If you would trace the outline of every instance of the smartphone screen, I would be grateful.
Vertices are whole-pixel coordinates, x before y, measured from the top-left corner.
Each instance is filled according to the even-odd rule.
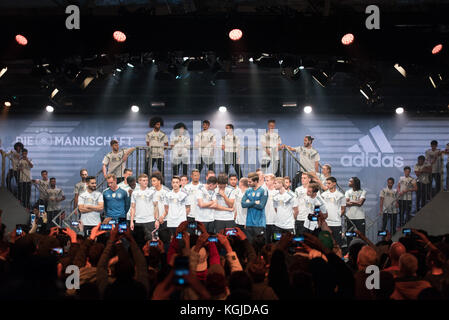
[[[275,241],[279,241],[281,238],[282,234],[280,233],[274,233],[273,236],[273,240]]]
[[[44,213],[45,209],[45,206],[43,205],[39,205],[39,213]]]
[[[208,239],[209,242],[217,242],[218,240],[216,236],[210,236]]]
[[[31,224],[33,224],[35,220],[36,216],[35,214],[31,214]]]
[[[232,228],[228,228],[230,229],[226,229],[225,234],[227,236],[235,236],[237,233],[236,229]]]
[[[378,231],[378,236],[386,236],[387,234],[387,232],[385,231]]]
[[[294,242],[304,242],[304,236],[295,236],[293,239]]]
[[[22,235],[23,231],[21,227],[17,227],[16,230],[16,234],[17,236]]]
[[[355,237],[358,235],[354,232],[347,232],[345,233],[346,237]]]
[[[189,262],[188,257],[179,256],[175,258],[174,265],[174,281],[175,285],[179,285],[182,286],[186,284],[187,283],[186,278],[189,274]]]
[[[158,241],[151,241],[150,244],[151,247],[157,247],[158,245]]]
[[[409,228],[404,228],[402,231],[404,235],[409,234],[411,234],[411,229]]]
[[[101,230],[112,230],[112,225],[108,224],[101,224],[100,229]]]
[[[181,238],[182,240],[183,234],[182,233],[178,233],[176,236],[176,239],[180,240]]]
[[[127,224],[125,223],[120,223],[118,227],[118,232],[121,233],[125,233],[127,230]]]

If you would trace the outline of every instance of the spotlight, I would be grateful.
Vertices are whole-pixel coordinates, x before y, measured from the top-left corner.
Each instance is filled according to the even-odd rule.
[[[123,32],[119,31],[115,31],[113,34],[113,38],[118,42],[122,42],[126,41],[126,36]]]
[[[49,105],[47,106],[46,107],[46,111],[50,113],[54,112],[54,107]]]
[[[249,62],[253,62],[255,60],[252,58],[253,57],[249,58]]]
[[[51,100],[52,99],[58,94],[59,91],[56,87],[52,92],[50,96]]]
[[[131,68],[134,68],[134,65],[130,63],[127,63],[127,66]]]
[[[135,105],[134,104],[131,108],[131,111],[135,113],[139,112],[139,107]]]
[[[394,66],[394,67],[402,76],[406,78],[407,74],[406,75],[406,71],[403,67],[396,63]]]
[[[308,114],[310,114],[312,111],[312,107],[310,106],[305,106],[304,108],[304,112]]]
[[[219,112],[223,113],[227,112],[227,108],[224,106],[220,106],[219,108]]]
[[[10,103],[12,102],[6,101],[4,103],[5,108],[6,107],[11,107],[12,104]]]
[[[229,38],[234,41],[237,41],[241,39],[243,34],[241,30],[239,29],[234,29],[229,32]]]
[[[374,90],[371,84],[367,83],[366,83],[362,85],[360,89],[361,94],[368,100],[370,100],[370,97],[373,95],[374,91]]]
[[[118,72],[122,72],[122,69],[118,68],[116,68],[117,73]]]
[[[354,40],[354,35],[350,33],[348,33],[343,36],[341,40],[342,44],[347,46],[348,45],[352,44]]]
[[[442,44],[439,44],[435,46],[432,50],[432,54],[435,55],[442,51],[443,46]]]
[[[399,107],[395,109],[396,113],[396,114],[400,114],[404,113],[404,108],[400,107]]]
[[[282,105],[282,107],[297,107],[297,103],[295,102],[284,102]]]
[[[302,65],[300,66],[299,67],[300,70],[304,70],[304,66]]]
[[[8,69],[9,68],[5,67],[1,69],[0,72],[0,78],[5,74]]]
[[[28,42],[27,38],[25,36],[18,34],[20,35],[16,35],[15,39],[18,44],[24,46],[26,46]]]

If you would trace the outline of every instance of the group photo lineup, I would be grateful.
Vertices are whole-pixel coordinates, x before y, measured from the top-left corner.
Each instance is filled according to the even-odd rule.
[[[171,301],[174,305],[165,315],[176,317],[276,316],[279,311],[272,301],[286,302],[291,313],[296,309],[289,301],[333,301],[351,304],[356,301],[449,300],[449,25],[443,16],[449,5],[446,1],[414,4],[398,1],[371,3],[350,0],[336,1],[182,1],[104,0],[62,4],[55,1],[5,1],[0,4],[0,124],[0,301],[39,300],[69,302],[108,300],[143,302]]]

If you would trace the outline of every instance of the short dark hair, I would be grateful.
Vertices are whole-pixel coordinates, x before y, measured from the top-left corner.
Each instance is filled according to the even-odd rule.
[[[181,179],[185,177],[185,179],[186,177],[188,181],[188,176],[184,174],[180,176]]]
[[[89,176],[87,177],[86,178],[86,182],[88,182],[93,179],[96,180],[95,176]]]
[[[351,177],[351,179],[352,179],[354,183],[353,184],[353,189],[357,190],[355,191],[361,190],[361,183],[359,178],[357,177]]]
[[[193,169],[191,172],[191,174],[195,173],[199,173],[201,172],[197,169]]]
[[[133,172],[133,170],[128,168],[125,168],[124,171],[124,173],[129,172]]]
[[[217,181],[219,185],[220,184],[226,184],[228,183],[228,179],[227,175],[219,174],[218,177]]]
[[[22,150],[22,154],[24,152],[28,153],[28,150],[24,148]]]
[[[431,145],[438,145],[438,141],[434,140],[432,140],[431,143]]]
[[[312,136],[308,135],[306,135],[305,138],[306,138],[310,141],[313,142],[314,138]]]
[[[227,125],[225,127],[229,126],[230,128],[234,130],[234,126],[231,124],[226,124]]]
[[[173,128],[175,130],[182,128],[185,130],[187,130],[187,128],[185,124],[181,122],[180,122],[176,124],[175,124]]]
[[[202,124],[208,124],[210,127],[210,121],[208,120],[204,120],[203,119]]]
[[[418,157],[418,160],[422,160],[420,159],[425,160],[425,156],[421,155]]]
[[[259,176],[256,172],[252,172],[248,174],[248,179],[250,179],[254,182],[259,182]]]
[[[41,172],[41,176],[43,173],[48,173],[48,171],[46,170],[42,170]]]
[[[176,179],[180,181],[182,179],[178,176],[174,176],[173,175],[172,180]]]
[[[276,121],[272,119],[271,119],[266,122],[270,123],[276,123]]]
[[[136,177],[134,176],[128,176],[126,179],[128,184],[129,184],[136,181]]]
[[[24,149],[24,147],[23,143],[19,142],[16,142],[13,147],[15,149],[18,147],[20,147],[20,149]]]
[[[206,183],[209,184],[217,184],[218,181],[217,177],[213,176],[212,176],[208,178]]]
[[[113,139],[112,141],[111,139],[110,146],[113,146],[115,144],[119,144],[119,142],[117,140]]]
[[[152,173],[151,178],[152,180],[152,178],[156,178],[158,180],[162,183],[162,176],[161,172],[157,171],[156,171]]]
[[[386,180],[388,181],[392,181],[394,184],[395,180],[393,177],[390,177]]]
[[[403,170],[405,170],[403,171],[407,170],[411,171],[411,168],[409,166],[405,166]]]
[[[328,180],[332,182],[332,183],[336,183],[337,181],[338,180],[334,177],[332,176],[330,177],[329,177],[325,180],[327,181]]]
[[[55,177],[52,177],[48,180],[52,181],[50,180],[56,180],[56,178]]]
[[[238,177],[237,174],[233,173],[229,174],[228,178],[235,177],[239,178]]]

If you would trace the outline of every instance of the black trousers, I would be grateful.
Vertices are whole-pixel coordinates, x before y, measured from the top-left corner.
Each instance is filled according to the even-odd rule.
[[[228,228],[235,228],[236,226],[235,221],[233,220],[226,221],[220,220],[215,220],[214,223],[214,227],[215,233],[219,233],[222,230]]]
[[[264,244],[266,240],[265,237],[265,233],[266,229],[265,227],[261,227],[247,226],[247,237],[250,243],[252,243],[257,240],[261,240],[263,239]]]
[[[431,178],[431,185],[433,184],[433,180],[435,180],[435,188],[432,194],[433,194],[434,197],[441,189],[441,174],[439,173],[432,173]]]
[[[6,179],[6,183],[7,189],[17,197],[18,197],[17,193],[13,190],[12,189],[12,185],[11,183],[13,178],[14,178],[17,186],[19,185],[19,172],[14,170],[10,169],[7,174]]]
[[[332,236],[333,238],[337,243],[340,247],[341,248],[343,244],[342,231],[342,227],[340,226],[329,226],[332,232]]]
[[[200,163],[196,165],[196,167],[199,171],[201,175],[201,172],[204,166],[206,165],[209,171],[210,170],[215,171],[215,163],[213,162],[210,164],[206,164],[202,158],[201,159]]]
[[[266,237],[266,242],[269,243],[273,242],[273,238],[274,230],[275,226],[271,224],[266,224],[266,229],[265,233]]]
[[[152,240],[152,232],[155,228],[155,222],[149,222],[147,223],[136,223],[134,224],[134,228],[133,235],[140,249],[144,246],[147,241]]]
[[[387,230],[387,224],[388,220],[390,221],[389,230],[389,231],[392,235],[396,231],[397,219],[398,214],[387,213],[383,213],[382,222],[382,230]]]
[[[182,173],[183,175],[187,175],[188,171],[188,164],[185,164],[181,162],[178,164],[173,164],[172,168],[172,172],[173,176],[178,176],[179,174],[179,167],[182,167]]]
[[[242,175],[241,167],[240,164],[237,163],[237,153],[235,152],[225,152],[225,160],[231,158],[232,162],[231,164],[226,164],[225,162],[225,172],[228,176],[229,174],[229,170],[231,165],[233,166],[239,180],[241,179]]]
[[[296,220],[295,223],[295,234],[297,235],[301,235],[305,233],[306,228],[304,226],[304,221],[302,221]]]
[[[274,160],[274,162],[273,166],[277,167],[276,168],[276,170],[274,174],[277,177],[281,176],[280,175],[280,160]],[[267,168],[270,166],[271,160],[269,160],[265,163],[261,164],[261,168],[262,168],[264,173],[266,173]]]
[[[409,221],[411,217],[411,213],[412,201],[410,200],[399,200],[399,211],[400,227],[401,227]]]
[[[418,191],[417,189],[416,198],[416,211],[419,211],[426,203],[426,202],[430,200],[431,194],[431,185],[430,183],[426,184],[418,182],[417,185]]]
[[[31,182],[19,182],[18,187],[18,193],[19,197],[18,197],[21,202],[22,206],[23,206],[26,208],[30,208],[31,187]]]
[[[355,226],[361,233],[366,234],[366,230],[365,219],[351,219]],[[346,229],[347,231],[351,230],[354,231],[352,224],[347,220],[350,218],[347,218],[346,221]],[[353,238],[354,237],[346,237],[348,246],[350,244]]]
[[[164,178],[164,159],[162,158],[151,158],[151,165],[150,167],[150,162],[149,160],[150,158],[146,158],[146,174],[150,176],[151,176],[152,169],[152,167],[153,169],[155,162],[158,170],[158,172],[159,170]]]

